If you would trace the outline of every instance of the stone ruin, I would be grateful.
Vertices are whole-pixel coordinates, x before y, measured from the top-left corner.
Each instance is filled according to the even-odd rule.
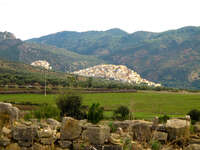
[[[153,122],[141,120],[114,121],[109,125],[106,121],[101,124],[95,125],[87,122],[87,120],[77,120],[70,117],[64,117],[61,123],[51,118],[44,120],[31,119],[29,122],[19,118],[20,111],[18,109],[7,103],[0,103],[0,150],[151,150],[153,140],[154,141],[159,141],[162,145],[161,150],[200,150],[200,124],[194,124],[194,133],[190,133],[190,118],[187,116],[186,118],[172,119],[168,120],[165,124],[159,124],[158,118],[155,118]]]

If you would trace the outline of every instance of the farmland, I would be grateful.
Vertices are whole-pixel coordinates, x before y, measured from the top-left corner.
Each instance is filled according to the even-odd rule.
[[[182,116],[192,109],[200,109],[200,93],[173,93],[165,92],[167,93],[155,92],[144,92],[140,91],[135,93],[99,93],[87,94],[83,94],[83,105],[90,105],[93,103],[99,103],[106,109],[105,115],[108,117],[112,115],[112,111],[120,105],[124,105],[128,106],[133,113],[135,118],[142,118],[146,119],[158,115],[166,114],[172,116]],[[46,103],[50,104],[55,105],[55,100],[58,95],[52,94],[45,96],[41,94],[0,94],[0,101],[15,102],[30,102],[36,104],[41,104]]]

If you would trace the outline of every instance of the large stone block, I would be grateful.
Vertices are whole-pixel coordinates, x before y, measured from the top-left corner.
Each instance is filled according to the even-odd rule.
[[[178,138],[185,137],[183,138],[188,138],[190,134],[190,121],[186,120],[176,119],[169,119],[171,120],[167,120],[166,127],[168,134],[168,139],[170,140],[174,140]]]
[[[99,126],[91,125],[93,126],[89,126],[86,131],[88,133],[86,133],[88,137],[89,142],[92,144],[98,144],[96,145],[100,144],[98,145],[104,144],[104,142],[108,140],[110,136],[110,128],[107,126]]]
[[[153,133],[153,140],[159,141],[163,143],[166,143],[167,141],[168,133],[156,131],[154,132]]]
[[[18,120],[19,118],[19,114],[20,112],[18,108],[12,106],[12,104],[8,103],[6,103],[0,102],[0,119],[1,121],[1,116],[8,115],[9,115],[9,118],[12,122],[14,120]]]
[[[13,144],[8,145],[5,150],[21,150],[20,146],[16,143],[11,143]]]
[[[188,145],[185,149],[184,147],[184,150],[200,150],[200,144],[192,144]]]
[[[130,127],[133,123],[134,125],[134,121],[130,120],[126,120],[124,121],[115,121],[113,122],[113,126],[115,129],[120,128],[124,129],[123,130],[123,131],[127,131]]]
[[[62,122],[61,129],[61,134],[60,136],[61,140],[73,140],[79,138],[81,134],[82,130],[81,126],[79,125],[79,121],[74,119],[70,117],[64,117]]]
[[[132,128],[133,139],[139,141],[143,142],[147,142],[151,140],[152,134],[152,123],[147,121],[139,120],[133,124],[132,125],[131,130]]]
[[[70,148],[72,144],[72,142],[70,141],[65,140],[63,141],[64,140],[58,142],[61,148]]]
[[[120,145],[104,145],[103,148],[103,150],[123,150],[123,147]]]
[[[28,126],[21,125],[13,127],[12,132],[14,141],[15,140],[17,140],[19,145],[22,146],[30,146],[35,139],[36,141],[37,135],[37,131],[38,127],[36,126]]]
[[[10,144],[11,142],[9,141],[11,140],[6,137],[0,137],[0,146],[3,146],[4,147]]]

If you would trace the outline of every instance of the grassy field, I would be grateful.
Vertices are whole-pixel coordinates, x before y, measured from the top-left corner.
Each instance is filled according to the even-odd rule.
[[[172,116],[182,116],[186,114],[192,109],[197,108],[195,109],[200,109],[200,94],[189,93],[185,94],[177,93],[169,93],[149,92],[139,92],[135,93],[105,93],[87,94],[83,94],[83,103],[86,105],[90,105],[93,103],[97,102],[101,104],[107,110],[113,110],[119,106],[121,105],[125,105],[129,107],[134,114],[134,117],[147,119],[157,115],[166,114]],[[36,94],[4,94],[0,95],[0,101],[5,101],[26,102],[39,103],[39,104],[43,103],[47,103],[55,105],[55,99],[58,95],[48,95],[45,97],[44,95]],[[107,111],[105,116],[111,116],[112,112],[111,111]]]

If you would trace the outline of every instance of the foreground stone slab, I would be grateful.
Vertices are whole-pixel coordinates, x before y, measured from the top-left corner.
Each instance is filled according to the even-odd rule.
[[[169,141],[170,140],[174,140],[180,138],[188,138],[190,133],[190,121],[186,120],[176,119],[169,119],[171,120],[167,120],[166,127],[168,134]]]
[[[61,134],[60,136],[61,140],[73,140],[79,138],[81,134],[82,130],[81,126],[79,125],[79,121],[70,117],[64,117],[61,125]]]
[[[145,121],[141,120],[139,120],[133,124],[132,125],[131,130],[132,128],[133,140],[135,140],[143,142],[149,142],[151,140],[152,134],[152,122]]]
[[[12,134],[14,135],[12,135],[14,140],[17,140],[20,146],[30,146],[35,139],[36,141],[37,136],[37,132],[38,128],[37,126],[30,126],[20,125],[16,125],[18,126],[14,126],[12,130]]]
[[[93,126],[89,126],[86,131],[86,133],[88,137],[89,143],[94,144],[100,145],[105,143],[106,140],[107,142],[110,136],[110,128],[107,126],[103,126],[91,125]]]

